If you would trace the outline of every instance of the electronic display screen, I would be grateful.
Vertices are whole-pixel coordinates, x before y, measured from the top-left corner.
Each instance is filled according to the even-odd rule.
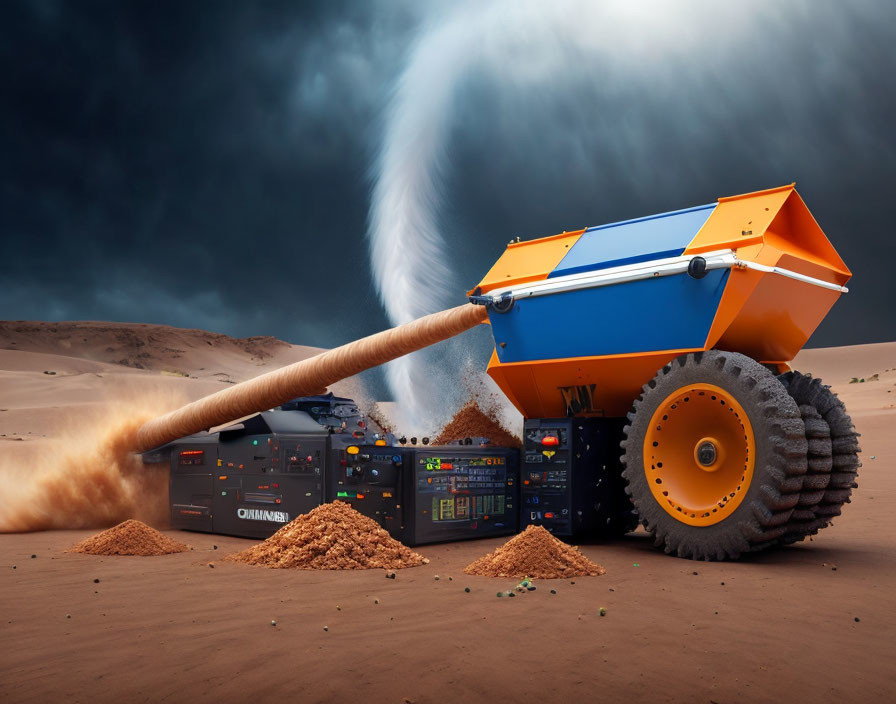
[[[204,465],[204,450],[188,450],[179,452],[178,460],[178,464],[182,466],[199,465]]]
[[[508,488],[506,458],[498,456],[468,456],[422,455],[417,458],[417,484],[418,508],[427,515],[433,523],[469,523],[503,516],[511,507],[507,504]]]

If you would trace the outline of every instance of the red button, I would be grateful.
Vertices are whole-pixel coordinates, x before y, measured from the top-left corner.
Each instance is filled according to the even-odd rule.
[[[550,435],[546,435],[540,440],[544,446],[555,446],[559,445],[559,441],[558,437]]]

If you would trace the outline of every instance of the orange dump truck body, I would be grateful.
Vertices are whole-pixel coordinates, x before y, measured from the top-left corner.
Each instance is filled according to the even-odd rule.
[[[525,417],[622,416],[629,410],[641,387],[663,366],[682,353],[713,349],[737,351],[764,363],[784,365],[796,355],[843,292],[851,274],[814,219],[793,185],[721,199],[713,204],[511,244],[471,294],[471,300],[487,305],[496,347],[487,371]]]

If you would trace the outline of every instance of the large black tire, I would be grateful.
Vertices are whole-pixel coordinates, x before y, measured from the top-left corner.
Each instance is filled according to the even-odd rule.
[[[791,526],[784,542],[795,542],[816,533],[830,524],[831,520],[841,514],[843,503],[849,503],[852,490],[858,486],[856,482],[860,461],[858,456],[860,451],[856,429],[842,402],[821,380],[799,372],[791,371],[777,377],[790,395],[800,406],[801,410],[810,409],[814,410],[827,427],[830,446],[830,456],[827,481],[821,485],[822,463],[827,459],[824,445],[813,445],[813,438],[809,440],[809,472],[816,475],[812,488],[804,484],[804,493],[815,492],[811,497],[801,496],[800,507],[812,510],[813,518],[801,521],[799,526]],[[807,435],[819,424],[813,419],[814,426],[806,421]]]
[[[823,499],[831,478],[832,456],[832,449],[829,426],[820,415],[815,407],[807,404],[803,404],[798,407],[805,426],[808,445],[807,460],[807,472],[803,479],[803,485],[797,507],[786,525],[786,531],[779,541],[783,544],[791,544],[802,540],[818,531],[820,523],[816,508]]]
[[[775,543],[787,533],[787,524],[799,502],[802,481],[807,471],[807,442],[804,424],[797,404],[774,375],[762,365],[740,353],[710,351],[679,356],[644,386],[629,415],[623,442],[623,476],[628,481],[627,491],[648,531],[654,536],[655,544],[668,553],[691,559],[712,560],[735,559],[744,552],[762,549]],[[724,519],[711,525],[692,525],[677,519],[661,506],[651,491],[645,467],[644,442],[653,414],[670,395],[689,385],[703,383],[720,387],[737,400],[748,416],[754,434],[755,452],[753,476],[738,507]]]

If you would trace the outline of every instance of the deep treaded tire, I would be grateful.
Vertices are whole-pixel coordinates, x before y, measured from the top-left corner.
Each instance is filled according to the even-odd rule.
[[[816,520],[803,524],[798,532],[804,537],[815,534],[830,523],[832,519],[841,514],[843,503],[849,503],[852,489],[857,487],[856,478],[861,463],[858,456],[860,450],[857,433],[843,403],[821,380],[793,370],[778,377],[790,395],[801,407],[812,406],[829,427],[831,448],[831,461],[830,478],[825,486],[826,490],[818,502],[811,507],[816,516]],[[818,457],[812,456],[813,440],[810,440],[809,467],[818,467]],[[814,422],[806,421],[808,436],[810,427],[815,430]],[[790,533],[784,542],[793,542],[795,535]],[[813,489],[818,489],[817,483],[813,482]],[[809,490],[808,481],[805,490]]]
[[[773,374],[757,362],[741,354],[714,350],[680,356],[666,366],[644,386],[629,415],[623,442],[623,475],[628,483],[627,491],[648,531],[654,536],[655,544],[671,554],[693,559],[712,560],[733,559],[745,552],[769,547],[785,534],[787,522],[800,498],[801,478],[806,474],[808,442],[798,406]],[[677,519],[658,502],[650,488],[645,467],[644,444],[654,412],[675,392],[694,384],[706,384],[721,388],[740,404],[748,417],[754,436],[755,453],[752,479],[736,509],[722,520],[710,525],[692,525]]]

